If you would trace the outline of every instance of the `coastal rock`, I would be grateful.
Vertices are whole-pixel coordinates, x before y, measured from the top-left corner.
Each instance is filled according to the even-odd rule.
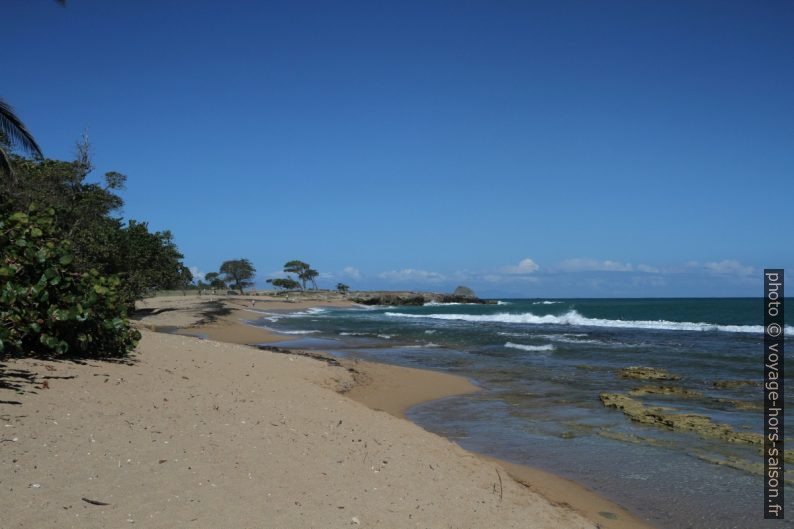
[[[726,466],[754,474],[764,475],[764,464],[749,461],[733,456],[727,456],[723,458],[715,457],[707,454],[697,453],[693,453],[694,456],[702,460],[713,464]],[[789,484],[794,484],[794,478],[790,477],[792,473],[786,470],[784,481]]]
[[[695,414],[675,413],[670,413],[668,409],[660,407],[649,407],[638,401],[624,394],[614,393],[601,393],[600,398],[604,406],[619,409],[632,420],[641,423],[681,431],[691,431],[704,438],[720,439],[727,442],[759,445],[763,444],[763,435],[750,432],[736,432],[728,425],[714,422],[707,416]]]
[[[713,382],[713,386],[716,388],[725,389],[733,389],[742,387],[747,386],[760,386],[763,384],[759,381],[749,380],[718,380]]]
[[[460,303],[483,304],[495,304],[495,301],[481,299],[476,297],[464,296],[454,294],[444,294],[428,292],[384,291],[361,291],[351,293],[349,299],[354,302],[365,305],[420,306],[430,303]]]
[[[477,298],[473,290],[467,287],[463,286],[459,286],[453,291],[452,295],[457,297],[464,298]]]
[[[632,366],[619,370],[619,377],[624,378],[646,380],[679,380],[680,376],[670,374],[663,369],[639,366]]]
[[[653,394],[660,395],[672,395],[687,398],[693,398],[703,396],[700,392],[681,387],[673,386],[641,386],[643,387],[635,388],[628,393],[633,396],[637,396]]]
[[[737,409],[746,410],[760,410],[764,407],[762,402],[755,402],[742,400],[730,399],[715,399],[717,402],[731,406]]]

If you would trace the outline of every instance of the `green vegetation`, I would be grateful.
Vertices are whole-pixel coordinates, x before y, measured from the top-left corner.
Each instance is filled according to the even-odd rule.
[[[93,170],[87,141],[79,142],[76,161],[46,160],[31,134],[5,102],[0,101],[0,245],[0,355],[12,354],[51,357],[116,357],[126,355],[134,346],[141,335],[129,325],[127,313],[135,301],[151,290],[186,288],[192,280],[169,231],[150,231],[147,223],[133,220],[126,223],[117,215],[124,202],[116,192],[124,188],[126,177],[118,172],[107,172],[101,184],[88,182],[87,178]],[[14,154],[14,150],[35,157],[27,158]]]
[[[306,290],[307,283],[311,283],[316,291],[317,287],[315,279],[320,274],[315,270],[311,268],[309,264],[299,260],[291,260],[284,264],[284,272],[288,274],[292,273],[296,275],[302,290]]]
[[[37,161],[12,156],[12,165],[17,178],[0,183],[0,196],[11,211],[26,211],[32,206],[54,210],[55,227],[60,237],[71,244],[77,271],[96,269],[101,275],[117,275],[122,279],[121,293],[124,301],[130,306],[138,299],[150,291],[157,289],[185,289],[193,279],[190,272],[182,263],[183,256],[177,249],[170,231],[150,232],[147,223],[131,220],[126,224],[116,215],[124,202],[116,193],[124,188],[126,177],[118,172],[105,173],[102,185],[85,181],[93,169],[88,155],[89,147],[85,140],[78,145],[78,159],[70,162],[46,159]]]
[[[267,282],[273,285],[274,287],[286,290],[294,290],[299,289],[301,285],[296,281],[290,278],[277,278],[275,279],[267,279]]]
[[[205,279],[206,283],[199,281],[198,284],[199,288],[208,288],[226,290],[228,287],[226,283],[220,276],[219,272],[210,272],[205,275]]]
[[[122,294],[122,281],[118,275],[101,275],[94,269],[83,271],[77,269],[70,243],[61,238],[53,209],[41,210],[33,206],[26,212],[0,213],[0,277],[2,284],[0,291],[0,354],[32,354],[38,356],[76,356],[91,357],[122,356],[134,347],[141,334],[130,327]]]
[[[349,291],[350,287],[346,284],[339,282],[336,287],[337,291],[343,294],[345,294]]]
[[[220,268],[220,273],[224,275],[223,281],[238,290],[242,294],[244,288],[254,285],[252,280],[256,271],[251,262],[247,259],[237,259],[223,262]]]

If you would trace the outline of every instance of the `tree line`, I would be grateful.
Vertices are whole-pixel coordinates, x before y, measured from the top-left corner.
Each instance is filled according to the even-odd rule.
[[[124,189],[127,177],[119,172],[107,172],[98,184],[87,180],[94,170],[89,154],[90,147],[86,139],[80,140],[75,160],[58,160],[46,158],[30,132],[8,104],[0,99],[0,357],[8,354],[44,356],[123,356],[134,347],[140,335],[129,323],[128,314],[137,300],[152,290],[186,288],[193,280],[169,231],[151,231],[147,222],[131,219],[125,222],[120,213],[123,201],[117,192]]]
[[[245,288],[252,286],[256,271],[252,263],[246,258],[223,261],[218,272],[212,272],[205,274],[204,280],[196,281],[196,288],[203,289],[232,289],[237,290],[242,294]],[[266,279],[266,282],[279,289],[286,290],[297,290],[306,291],[310,285],[314,290],[318,290],[316,279],[319,275],[318,271],[302,260],[290,260],[283,266],[283,270],[287,277]],[[343,293],[349,291],[349,286],[342,283],[337,283],[337,290]]]
[[[255,268],[247,258],[224,261],[218,271],[206,274],[204,280],[195,282],[168,230],[152,231],[147,222],[131,219],[125,222],[119,213],[124,203],[118,193],[124,189],[128,177],[118,172],[106,172],[99,183],[87,180],[94,170],[87,138],[78,142],[75,160],[59,160],[46,158],[30,132],[8,104],[0,98],[0,359],[8,355],[28,355],[43,357],[123,357],[136,346],[141,334],[130,325],[128,316],[136,300],[155,290],[197,288],[236,289],[241,293],[254,284]],[[306,262],[292,259],[282,267],[287,277],[267,280],[274,287],[285,290],[317,289],[318,272]],[[346,293],[349,287],[339,282],[336,289]]]

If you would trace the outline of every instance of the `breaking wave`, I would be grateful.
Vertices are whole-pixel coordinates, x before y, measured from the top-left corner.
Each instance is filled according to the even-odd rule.
[[[551,351],[555,349],[554,345],[549,344],[545,345],[527,345],[508,342],[504,344],[505,347],[527,351]]]
[[[561,315],[546,314],[541,316],[531,313],[521,313],[517,314],[501,313],[486,315],[458,314],[428,314],[424,315],[393,312],[386,312],[385,316],[407,318],[421,318],[476,322],[522,324],[545,324],[579,326],[648,329],[684,331],[715,331],[739,333],[763,333],[763,325],[727,325],[699,322],[679,322],[664,320],[618,320],[586,317],[573,310]],[[790,336],[794,335],[794,327],[786,326],[784,330],[786,335]]]

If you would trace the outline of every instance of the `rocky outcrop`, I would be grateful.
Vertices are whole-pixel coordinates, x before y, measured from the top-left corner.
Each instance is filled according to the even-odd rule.
[[[366,305],[420,306],[430,303],[461,303],[484,304],[495,304],[496,302],[466,295],[433,293],[429,292],[382,291],[361,291],[359,292],[353,292],[347,297],[353,302]],[[473,294],[470,289],[465,289],[467,290]]]
[[[713,382],[713,386],[716,388],[725,389],[733,389],[742,387],[747,386],[760,386],[763,384],[759,381],[751,380],[718,380]]]
[[[727,442],[757,445],[763,444],[763,436],[757,433],[749,432],[736,432],[728,425],[714,422],[709,417],[697,414],[677,413],[670,413],[669,409],[660,407],[648,407],[639,401],[624,394],[614,393],[601,393],[600,398],[604,406],[619,409],[632,420],[641,423],[679,431],[691,431],[704,438],[714,438],[723,440]]]
[[[633,396],[652,395],[670,395],[685,398],[695,398],[700,397],[703,395],[698,391],[676,386],[641,386],[643,387],[635,388],[628,393]]]
[[[639,366],[632,366],[620,370],[618,375],[622,378],[645,380],[680,380],[679,376],[670,374],[663,369]]]
[[[458,297],[463,298],[476,299],[477,297],[474,292],[474,291],[467,287],[463,286],[459,286],[453,291],[452,295]]]

